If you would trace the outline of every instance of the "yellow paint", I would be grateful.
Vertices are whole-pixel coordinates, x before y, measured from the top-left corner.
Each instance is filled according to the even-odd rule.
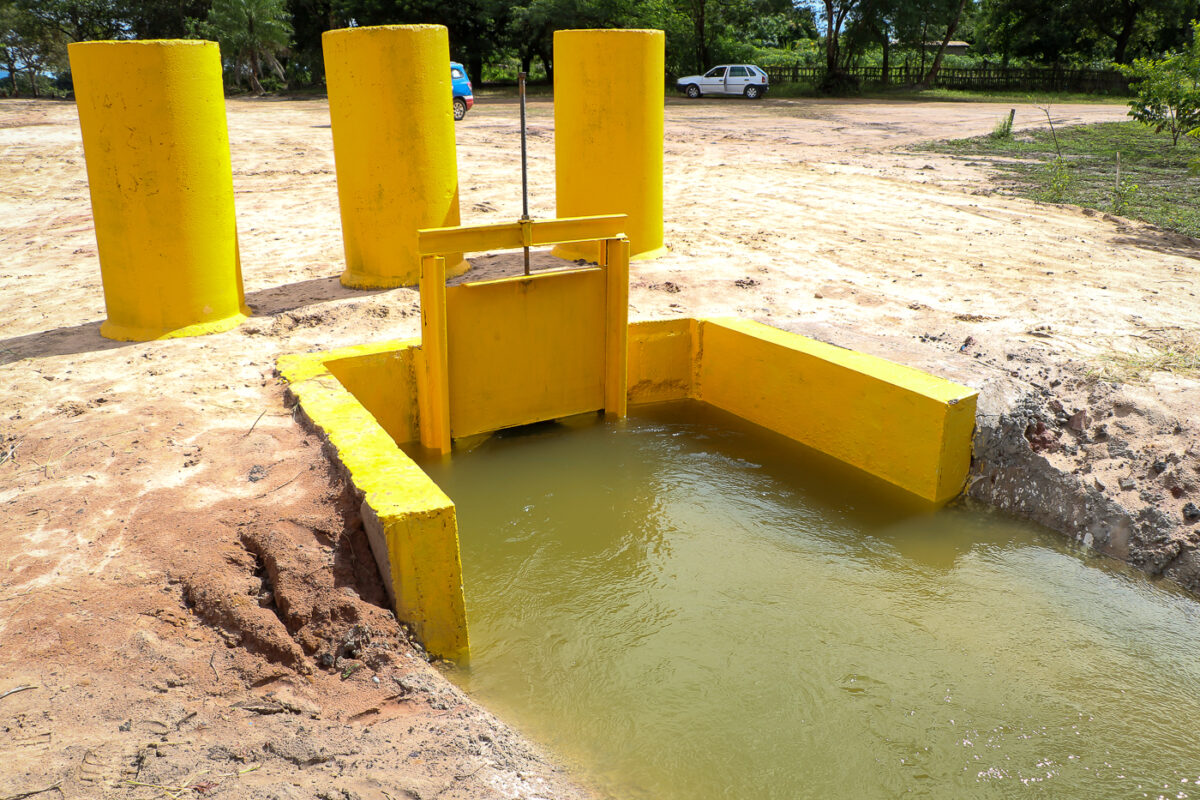
[[[634,261],[664,254],[663,235],[664,32],[655,30],[561,30],[554,33],[555,144],[557,216],[564,217],[606,214],[627,214],[630,218],[625,228]],[[568,244],[556,248],[555,253],[569,259],[584,258],[595,262],[599,254],[596,245]]]
[[[599,269],[572,269],[444,287],[445,273],[437,266],[440,254],[453,247],[473,251],[558,243],[614,234],[626,224],[625,216],[613,215],[494,225],[421,230],[417,247],[424,257],[420,282],[424,352],[419,358],[418,393],[422,420],[421,445],[447,453],[453,440],[524,424],[599,410],[620,418],[627,414],[626,382],[629,242],[622,237],[600,239]]]
[[[451,434],[455,438],[605,408],[606,287],[604,270],[593,268],[547,273],[448,287],[446,293]]]
[[[280,375],[288,380],[305,413],[327,437],[337,458],[363,499],[362,513],[367,534],[399,619],[411,625],[429,653],[455,660],[467,659],[469,647],[454,504],[397,445],[376,420],[327,368],[330,361],[346,376],[348,360],[365,359],[359,366],[383,363],[375,358],[392,354],[403,363],[416,354],[413,342],[396,342],[374,347],[346,348],[332,352],[280,357],[276,367]],[[412,383],[404,384],[405,370],[388,366],[397,400],[412,396]],[[360,373],[349,380],[360,385],[365,376]]]
[[[801,442],[938,504],[950,500],[962,490],[969,467],[976,398],[974,390],[908,367],[777,330],[761,324],[739,320],[703,320],[699,330],[699,356],[692,393],[697,398]]]
[[[693,398],[693,340],[699,337],[696,331],[697,321],[689,318],[630,323],[628,337],[628,400],[633,405]]]
[[[960,493],[969,467],[976,392],[920,371],[747,321],[675,319],[627,325],[628,400],[636,404],[690,398],[711,404],[818,449],[938,504]],[[363,517],[381,573],[387,576],[398,618],[411,624],[431,653],[465,659],[468,643],[454,505],[397,446],[425,435],[427,411],[423,405],[413,421],[415,383],[423,380],[424,345],[409,340],[280,358],[277,367],[313,423],[326,433],[341,464],[364,497]],[[462,328],[470,344],[497,334],[478,355],[458,354],[459,368],[477,374],[451,377],[449,390],[464,392],[457,402],[475,402],[471,427],[502,426],[523,415],[533,420],[554,417],[549,402],[566,397],[582,373],[574,363],[553,366],[545,353],[574,351],[568,358],[590,364],[589,371],[602,375],[613,365],[601,332],[608,322],[604,269],[589,269],[453,287],[447,293],[469,288],[456,312],[474,318],[476,329]],[[528,355],[536,366],[514,364],[503,346],[504,329],[524,330],[526,342],[542,337],[562,341]],[[602,408],[604,379],[586,378],[585,411]],[[546,329],[530,327],[529,317],[552,316]],[[488,422],[494,400],[508,416]],[[486,396],[498,386],[505,396]]]
[[[231,164],[225,113],[220,54],[216,43],[196,41],[146,41],[79,42],[68,46],[82,135],[108,317],[99,332],[109,339],[138,341],[218,332],[236,327],[250,311],[245,307],[237,243]]]
[[[395,442],[415,441],[419,436],[419,416],[414,365],[414,348],[406,347],[401,349],[387,349],[377,352],[330,359],[325,362],[325,367],[365,408]]]
[[[626,238],[604,240],[601,244],[601,262],[605,278],[605,319],[604,340],[605,354],[604,407],[606,416],[622,418],[627,417],[628,393],[627,387],[628,337],[628,302],[630,246]]]
[[[528,220],[492,225],[423,229],[418,236],[418,250],[421,255],[440,255],[456,252],[476,252],[563,243],[616,238],[623,235],[627,219],[624,214],[603,216],[541,220]]]
[[[352,288],[389,288],[417,283],[420,267],[417,245],[417,229],[459,225],[460,215],[447,28],[435,25],[354,27],[326,32],[322,35],[346,262],[342,283]],[[467,270],[459,252],[447,259],[452,277]]]
[[[421,417],[421,442],[424,447],[448,454],[451,448],[450,400],[448,381],[448,347],[446,313],[445,260],[439,256],[424,256],[420,281],[422,341],[424,345],[419,360],[418,389]]]

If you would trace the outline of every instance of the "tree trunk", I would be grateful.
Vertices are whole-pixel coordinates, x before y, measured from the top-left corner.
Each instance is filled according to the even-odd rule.
[[[890,62],[890,45],[889,38],[886,26],[885,25],[881,39],[882,51],[882,62],[881,79],[884,86],[889,85]]]
[[[945,36],[942,41],[929,72],[922,82],[922,87],[928,89],[937,76],[940,69],[945,50],[955,31],[959,23],[966,4],[966,0],[960,0],[955,16],[952,20],[947,29]]]
[[[1121,64],[1127,64],[1127,50],[1138,14],[1140,10],[1140,4],[1136,3],[1126,4],[1122,27],[1115,38],[1114,62]]]
[[[826,19],[826,45],[827,73],[831,75],[838,71],[838,40],[834,24],[834,5],[833,0],[824,0],[824,4]]]
[[[1100,33],[1114,41],[1114,62],[1121,64],[1127,63],[1127,51],[1137,18],[1143,9],[1143,0],[1126,0],[1123,4],[1123,12],[1119,17],[1120,29],[1115,29],[1112,24],[1114,20],[1093,10],[1088,15],[1091,19]]]
[[[533,53],[528,51],[521,51],[520,56],[520,71],[528,75],[530,71],[533,58]]]
[[[542,51],[539,56],[549,81],[553,82],[553,59],[551,54]]]
[[[468,78],[474,76],[473,81],[482,82],[483,62],[482,55],[473,51],[467,60]]]
[[[926,45],[927,39],[927,21],[923,19],[922,23],[920,47],[921,51],[920,74],[924,77],[925,71],[927,49]]]
[[[709,67],[709,56],[706,38],[706,6],[707,0],[694,0],[693,4],[694,14],[694,30],[696,41],[697,72],[704,73]]]
[[[257,95],[263,95],[265,92],[259,80],[260,67],[257,52],[251,51],[249,59],[249,80],[253,93]]]

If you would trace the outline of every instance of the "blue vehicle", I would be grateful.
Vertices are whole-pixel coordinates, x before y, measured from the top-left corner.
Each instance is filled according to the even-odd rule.
[[[456,62],[451,62],[451,70],[454,120],[458,121],[463,119],[468,111],[474,104],[472,85],[463,65]]]

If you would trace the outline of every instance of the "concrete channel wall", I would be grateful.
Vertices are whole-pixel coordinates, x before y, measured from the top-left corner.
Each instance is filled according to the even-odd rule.
[[[635,404],[691,399],[707,403],[792,438],[894,484],[938,506],[960,493],[968,473],[976,404],[974,390],[907,367],[744,320],[682,319],[633,323],[628,330],[628,401]],[[333,455],[360,494],[365,528],[398,618],[409,625],[431,653],[457,661],[468,657],[469,647],[454,504],[398,445],[417,442],[421,436],[416,374],[423,356],[419,340],[405,340],[279,358],[277,368],[312,425],[324,435]],[[506,392],[529,392],[518,382],[505,382]]]

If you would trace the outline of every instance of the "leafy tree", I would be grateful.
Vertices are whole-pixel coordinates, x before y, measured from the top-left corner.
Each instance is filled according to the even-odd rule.
[[[861,10],[863,0],[822,0],[825,30],[826,66],[828,75],[832,78],[843,73],[843,63],[840,57],[840,48],[843,25]]]
[[[335,0],[335,9],[340,15],[361,25],[433,23],[448,27],[452,57],[466,64],[469,73],[479,79],[484,61],[499,54],[510,4],[499,0],[456,0],[450,3],[439,0]]]
[[[961,20],[964,11],[969,0],[958,0],[956,9],[952,17],[950,17],[946,26],[945,34],[936,53],[932,66],[921,82],[922,86],[926,88],[931,85],[936,78],[941,66],[945,51]]]
[[[264,91],[260,81],[264,66],[268,67],[284,82],[286,75],[277,57],[288,49],[292,28],[283,0],[214,0],[206,20],[193,25],[193,33],[201,37],[214,39],[220,44],[223,58],[229,63],[236,84],[245,75],[252,91],[260,95]]]
[[[21,72],[25,72],[31,93],[37,98],[40,94],[39,79],[48,72],[55,72],[65,69],[67,63],[66,38],[62,32],[45,24],[28,10],[12,0],[0,0],[0,62],[4,65],[9,76],[11,94],[16,95],[20,92],[18,79]]]
[[[853,82],[843,76],[861,59],[863,53],[877,46],[882,55],[885,78],[889,69],[893,42],[921,53],[921,73],[925,83],[935,79],[947,44],[974,8],[970,0],[852,0],[822,0],[825,6],[827,89],[836,91],[848,88]],[[932,40],[941,41],[927,74],[925,63],[927,45]],[[843,26],[844,33],[838,35],[839,26]],[[844,13],[840,23],[838,13]]]
[[[321,37],[325,31],[345,27],[350,23],[345,14],[344,5],[333,0],[288,0],[288,8],[293,24],[293,46],[289,60],[289,75],[305,84],[322,83],[324,76],[324,63]]]
[[[1137,55],[1148,56],[1178,47],[1187,39],[1187,21],[1198,12],[1195,0],[1005,0],[981,0],[978,43],[1000,53],[1005,62],[1009,57],[1030,58],[1045,62],[1079,61],[1083,62],[1110,61],[1124,65]]]
[[[1057,62],[1078,49],[1080,26],[1071,24],[1066,2],[1045,3],[1041,0],[982,0],[979,25],[981,45],[999,54],[1003,63],[1007,64],[1011,58],[1032,58],[1040,61]]]
[[[129,38],[131,32],[125,9],[118,0],[18,0],[17,6],[37,20],[44,28],[58,32],[72,42]]]
[[[11,95],[15,96],[19,93],[18,80],[18,70],[21,65],[20,60],[20,50],[21,36],[18,30],[20,24],[19,19],[19,10],[11,0],[0,0],[0,66],[4,66],[8,74],[11,86]]]
[[[131,35],[140,39],[173,39],[186,37],[189,31],[188,20],[205,18],[212,4],[211,0],[122,0],[123,7],[119,9]]]
[[[818,38],[816,20],[812,9],[806,6],[797,7],[789,0],[728,0],[716,7],[711,28],[712,34],[710,46],[712,58],[717,61],[738,61],[753,60],[755,48],[792,48],[802,41],[810,42]],[[712,64],[697,65],[706,68]]]
[[[1066,6],[1068,29],[1078,30],[1080,49],[1088,56],[1110,59],[1117,64],[1129,64],[1133,57],[1154,55],[1183,45],[1188,33],[1188,22],[1200,9],[1194,0],[1069,0]]]
[[[507,17],[496,19],[503,24],[503,41],[517,56],[523,70],[527,72],[535,57],[542,62],[548,75],[553,75],[553,35],[556,30],[586,28],[656,28],[666,31],[666,59],[668,72],[677,72],[681,69],[694,69],[695,49],[694,25],[688,15],[701,0],[527,0],[508,8]],[[703,0],[706,9],[743,0]],[[707,33],[706,41],[711,42],[711,33]]]
[[[1176,147],[1181,135],[1187,134],[1200,126],[1200,22],[1192,21],[1193,37],[1191,44],[1183,51],[1170,54],[1160,59],[1135,59],[1133,64],[1121,69],[1135,84],[1137,98],[1130,102],[1130,116],[1143,123],[1154,127],[1157,132],[1167,131]]]
[[[554,30],[572,27],[571,3],[558,0],[533,0],[527,3],[513,7],[506,22],[504,37],[516,52],[522,72],[529,72],[534,58],[540,58],[548,75],[552,75],[552,39]]]

